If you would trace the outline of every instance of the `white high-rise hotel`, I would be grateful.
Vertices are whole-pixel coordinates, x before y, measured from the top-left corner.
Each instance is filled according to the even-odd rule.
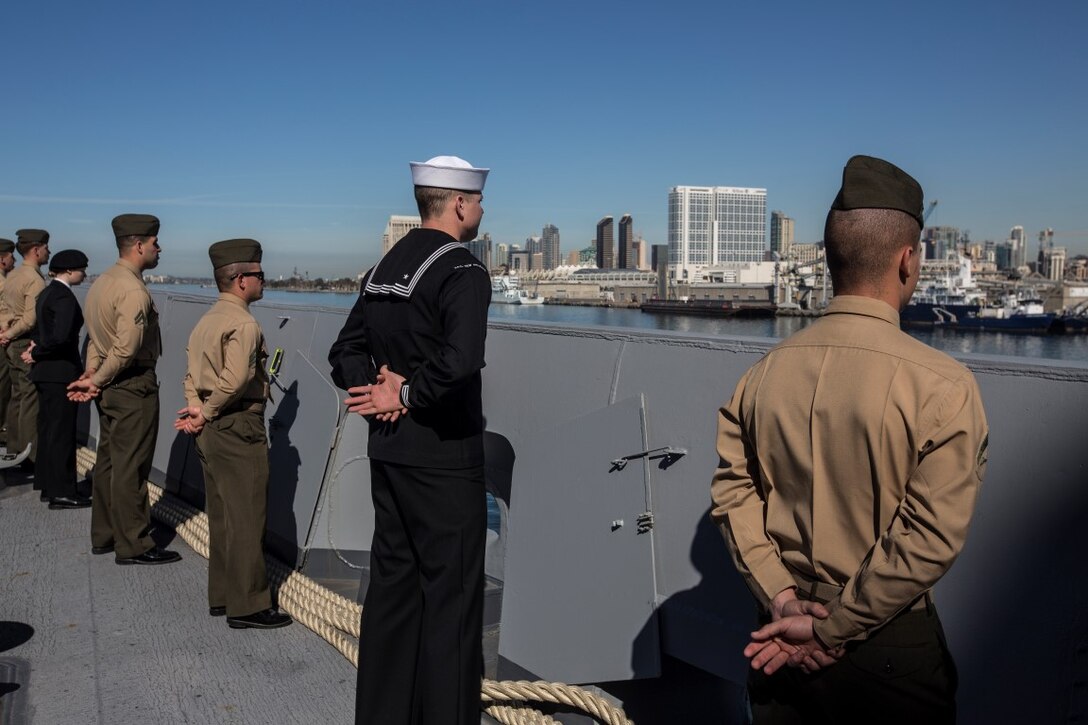
[[[766,247],[766,189],[731,187],[711,187],[677,186],[668,191],[668,237],[670,277],[676,281],[695,280],[700,269],[709,266],[734,262],[758,262],[763,260]]]

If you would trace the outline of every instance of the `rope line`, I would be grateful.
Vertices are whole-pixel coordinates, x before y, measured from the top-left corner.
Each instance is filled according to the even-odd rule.
[[[266,553],[266,563],[270,584],[281,608],[336,649],[354,666],[358,667],[361,605],[333,592]],[[568,684],[539,681],[498,681],[483,679],[481,694],[482,710],[503,725],[559,725],[559,720],[528,706],[527,702],[553,703],[580,710],[604,725],[635,725],[623,712],[602,697]],[[208,559],[210,538],[207,515],[149,480],[147,484],[152,516],[175,529],[179,536],[200,556]],[[81,475],[86,475],[94,466],[96,454],[86,446],[77,450],[77,467]]]

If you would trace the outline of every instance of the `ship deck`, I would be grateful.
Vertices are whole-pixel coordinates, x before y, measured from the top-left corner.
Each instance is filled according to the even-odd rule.
[[[89,552],[90,509],[50,511],[24,476],[7,471],[0,489],[0,674],[0,724],[77,723],[109,725],[140,722],[191,723],[352,722],[356,671],[342,655],[300,624],[273,631],[231,630],[223,618],[208,617],[206,597],[206,562],[168,528],[159,527],[152,533],[158,543],[181,552],[182,562],[163,566],[116,566],[113,555],[95,556]]]

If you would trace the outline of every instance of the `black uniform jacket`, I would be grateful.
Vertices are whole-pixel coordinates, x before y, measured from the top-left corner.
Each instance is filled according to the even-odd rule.
[[[391,424],[370,419],[369,458],[405,465],[438,468],[461,468],[483,464],[481,380],[491,290],[489,273],[469,251],[448,234],[434,229],[415,229],[402,238],[365,277],[360,295],[329,354],[333,380],[342,389],[374,382],[383,364],[407,379],[408,415]]]
[[[68,286],[55,280],[44,288],[37,298],[36,307],[37,322],[31,336],[35,346],[31,353],[34,361],[28,376],[32,382],[69,383],[79,378],[83,371],[79,347],[80,330],[84,322],[82,311],[75,296]]]

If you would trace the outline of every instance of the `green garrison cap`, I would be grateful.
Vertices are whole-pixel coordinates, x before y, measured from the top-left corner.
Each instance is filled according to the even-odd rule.
[[[57,272],[69,270],[75,270],[86,269],[89,261],[86,255],[79,250],[71,249],[67,249],[56,253],[51,256],[49,267],[51,271]]]
[[[843,171],[842,185],[831,207],[834,210],[848,210],[865,208],[892,209],[901,211],[910,215],[923,227],[923,191],[918,182],[908,174],[889,162],[870,156],[857,155],[849,159]]]
[[[160,228],[160,221],[156,216],[145,214],[122,214],[112,219],[112,226],[116,239],[131,236],[142,236],[146,237],[157,236]]]
[[[39,229],[21,229],[16,232],[19,243],[26,243],[38,245],[48,243],[50,236],[47,231]]]
[[[216,242],[209,247],[209,255],[214,269],[235,263],[259,263],[262,259],[262,249],[260,244],[257,240],[241,238],[243,239],[233,239]]]
[[[12,240],[0,238],[0,254],[5,253],[13,253],[15,249],[15,244]]]

